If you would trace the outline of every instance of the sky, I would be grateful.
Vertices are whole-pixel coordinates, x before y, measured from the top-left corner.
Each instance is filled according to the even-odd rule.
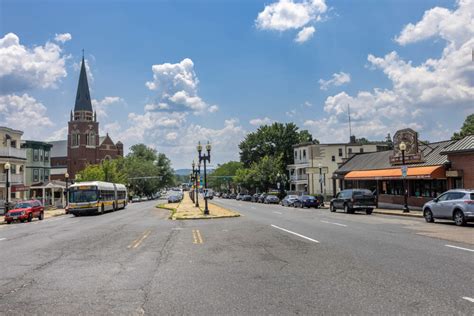
[[[0,0],[0,125],[23,130],[25,139],[46,140],[66,139],[69,112],[73,109],[83,48],[94,107],[97,112],[101,134],[109,133],[114,141],[121,140],[127,148],[136,143],[142,142],[167,155],[175,168],[188,168],[195,157],[197,141],[212,143],[212,165],[239,159],[238,145],[247,133],[254,131],[261,125],[276,122],[293,122],[322,142],[340,142],[349,140],[348,111],[350,106],[353,135],[379,141],[401,128],[411,127],[420,133],[420,139],[432,141],[445,140],[461,127],[466,116],[474,112],[474,0],[444,1],[381,0],[377,1],[286,0],[156,1],[44,1]]]

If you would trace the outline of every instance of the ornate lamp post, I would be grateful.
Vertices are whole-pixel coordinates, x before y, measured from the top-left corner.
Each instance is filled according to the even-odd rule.
[[[9,173],[11,165],[7,162],[4,166],[5,171],[6,175],[6,190],[5,209],[5,215],[9,210],[9,200],[10,196],[9,189],[10,185],[9,178]]]
[[[199,162],[204,161],[204,190],[205,194],[204,196],[205,204],[204,215],[209,215],[208,205],[207,182],[207,175],[206,162],[210,162],[210,157],[211,146],[209,142],[207,143],[206,147],[207,155],[202,155],[202,146],[200,142],[199,141],[197,148],[199,156]]]
[[[199,191],[199,183],[200,169],[200,165],[198,162],[197,169],[195,163],[193,159],[192,168],[192,169],[194,177],[195,193],[194,191],[195,199],[195,206],[198,207],[199,207],[199,201],[198,197]]]
[[[403,176],[403,181],[404,201],[403,213],[407,213],[409,212],[408,203],[407,205],[408,191],[406,182],[406,178],[407,177]],[[405,142],[402,141],[399,145],[399,148],[402,154],[402,168],[406,168],[405,163],[405,154],[406,146]]]
[[[320,163],[318,163],[319,170],[319,174],[320,190],[320,194],[323,195],[323,185],[322,168],[322,164]]]
[[[69,193],[68,189],[69,181],[69,174],[66,172],[64,176],[65,176],[66,188],[66,207],[68,206],[69,200]]]

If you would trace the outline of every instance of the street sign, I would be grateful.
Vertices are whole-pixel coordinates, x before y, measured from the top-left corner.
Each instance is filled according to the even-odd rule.
[[[401,169],[402,174],[402,178],[406,178],[407,176],[407,166],[402,166]]]

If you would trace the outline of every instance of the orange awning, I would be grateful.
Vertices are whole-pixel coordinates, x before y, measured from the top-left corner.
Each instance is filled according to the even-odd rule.
[[[402,175],[401,168],[395,168],[391,169],[370,170],[360,171],[352,171],[345,175],[345,180],[364,180],[391,179],[401,179]],[[407,178],[412,179],[431,179],[446,178],[444,166],[429,166],[427,167],[409,167],[407,171]]]

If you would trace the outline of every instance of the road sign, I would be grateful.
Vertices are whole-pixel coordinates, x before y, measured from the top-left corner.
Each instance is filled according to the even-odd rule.
[[[406,178],[407,176],[407,166],[402,166],[401,169],[402,174],[402,178]]]

